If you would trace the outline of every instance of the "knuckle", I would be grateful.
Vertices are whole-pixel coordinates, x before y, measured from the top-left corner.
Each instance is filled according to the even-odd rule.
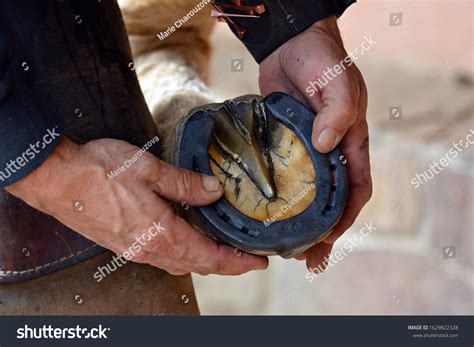
[[[161,178],[159,177],[158,177],[154,180],[156,181],[151,181],[151,186],[154,192],[159,196],[161,196],[163,191],[161,185],[162,187],[163,182]]]
[[[354,124],[357,118],[357,116],[354,107],[351,105],[346,105],[342,106],[339,112],[341,118],[344,122],[346,125],[350,126]]]
[[[361,208],[366,205],[367,202],[372,198],[373,192],[373,186],[372,181],[370,175],[367,175],[363,180],[357,183],[353,184],[353,186],[357,191],[359,204],[360,208]]]
[[[346,224],[344,228],[344,232],[345,231],[351,227],[353,225],[357,218],[360,211],[360,208],[356,208],[352,206],[349,206],[347,207],[351,212],[346,222]],[[339,234],[338,238],[340,236]]]
[[[365,178],[363,181],[363,194],[364,202],[367,203],[372,198],[373,192],[373,183],[370,171],[370,168],[368,168],[365,175],[364,174]]]
[[[193,175],[190,171],[186,170],[180,170],[180,179],[178,185],[178,191],[180,195],[180,196],[184,196],[188,194],[188,192],[192,192],[193,180]]]
[[[214,265],[212,269],[212,273],[218,274],[222,273],[222,272],[224,268],[224,263],[223,265],[222,261],[217,261],[212,265]]]
[[[175,211],[171,208],[166,207],[159,210],[160,215],[158,219],[164,222],[164,225],[167,226],[172,229],[175,225],[177,221],[177,217]]]
[[[206,264],[209,262],[210,256],[210,255],[205,252],[197,250],[195,251],[197,252],[193,252],[192,257],[193,262],[196,264]]]
[[[182,245],[176,244],[174,244],[169,247],[168,253],[167,255],[171,258],[175,260],[180,260],[184,259],[187,252],[186,253],[186,248]]]
[[[161,161],[154,157],[146,156],[150,153],[146,153],[136,162],[141,165],[137,166],[138,169],[136,174],[140,177],[144,177],[148,182],[153,183],[156,188],[159,189],[162,182],[162,168]]]
[[[197,264],[205,264],[209,262],[210,261],[209,256],[203,253],[196,256],[195,255],[195,260]]]
[[[195,251],[190,254],[189,260],[193,262],[198,270],[204,270],[209,273],[216,273],[216,270],[219,270],[219,267],[216,268],[217,259],[217,255],[219,251],[218,247],[219,246],[215,245],[215,250],[211,252],[206,252],[197,248],[193,248]]]
[[[369,140],[369,127],[366,118],[364,117],[366,116],[362,117],[361,118],[357,125],[360,130],[361,133],[366,134],[366,138],[364,138],[364,144],[367,144],[368,146]]]
[[[156,237],[151,245],[153,251],[161,255],[167,255],[170,251],[171,245],[169,241],[166,237],[162,236],[158,236],[160,237]]]

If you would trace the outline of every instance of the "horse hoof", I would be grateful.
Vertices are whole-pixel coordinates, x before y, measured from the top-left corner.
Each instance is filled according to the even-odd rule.
[[[226,193],[221,200],[207,207],[188,207],[183,213],[186,219],[205,234],[221,242],[246,252],[259,255],[280,255],[286,258],[294,257],[328,236],[342,215],[346,202],[348,183],[344,157],[337,148],[329,154],[321,154],[314,149],[311,143],[312,126],[315,114],[290,96],[282,93],[273,93],[266,97],[248,95],[219,104],[206,105],[193,109],[178,127],[174,145],[173,164],[194,171],[219,177]]]

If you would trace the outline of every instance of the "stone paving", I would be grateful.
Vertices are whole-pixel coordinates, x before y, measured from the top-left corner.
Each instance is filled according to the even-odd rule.
[[[473,64],[466,63],[466,54],[450,60],[450,65],[442,64],[441,52],[423,65],[411,61],[411,57],[423,57],[423,49],[408,48],[409,53],[398,60],[386,60],[387,43],[382,42],[379,49],[357,62],[366,79],[370,98],[368,116],[370,126],[374,192],[373,197],[354,225],[334,247],[334,251],[343,245],[347,238],[356,235],[366,222],[372,223],[378,230],[359,243],[349,255],[311,283],[306,278],[305,263],[272,257],[269,269],[238,277],[194,276],[198,299],[202,314],[474,314],[473,200],[474,166],[474,146],[463,148],[447,167],[417,189],[410,183],[417,173],[425,172],[432,161],[438,161],[448,153],[453,143],[465,138],[474,128],[474,101]],[[258,67],[240,45],[230,37],[223,27],[215,32],[216,54],[213,64],[213,89],[218,91],[224,99],[247,93],[258,93],[257,80]],[[241,59],[244,63],[244,72],[231,72],[231,59]],[[361,29],[353,31],[347,45],[357,46]],[[401,116],[390,121],[390,107],[401,107]],[[472,17],[470,40],[459,42],[468,51],[472,45]],[[384,8],[387,18],[392,8]],[[350,23],[343,23],[344,28],[350,28]],[[443,11],[437,7],[431,11]]]

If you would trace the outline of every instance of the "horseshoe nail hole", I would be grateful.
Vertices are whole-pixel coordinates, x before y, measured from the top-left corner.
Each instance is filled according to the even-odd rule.
[[[324,216],[329,212],[332,210],[333,206],[334,205],[329,204],[327,205],[326,206],[321,213],[322,213],[323,217]]]
[[[242,232],[248,235],[255,237],[259,237],[260,233],[260,232],[248,229],[249,228],[244,227],[242,229],[241,227],[241,232]]]

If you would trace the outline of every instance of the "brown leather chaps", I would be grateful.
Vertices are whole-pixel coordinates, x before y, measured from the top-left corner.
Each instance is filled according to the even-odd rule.
[[[29,28],[32,32],[41,31],[41,42],[25,42],[24,36],[13,37],[23,51],[28,49],[29,65],[43,69],[49,77],[35,82],[34,97],[40,100],[46,112],[52,112],[64,120],[64,135],[78,144],[101,138],[120,139],[141,147],[157,135],[156,129],[139,86],[135,72],[127,36],[119,8],[114,1],[66,1],[12,2],[7,7],[11,21],[7,24],[13,36]],[[121,315],[197,314],[198,310],[190,276],[175,277],[151,266],[127,263],[98,283],[93,276],[97,268],[110,262],[111,254],[63,225],[54,219],[39,212],[2,190],[0,194],[0,315],[27,314],[68,315],[76,314],[93,315]],[[160,157],[159,143],[149,150]]]

